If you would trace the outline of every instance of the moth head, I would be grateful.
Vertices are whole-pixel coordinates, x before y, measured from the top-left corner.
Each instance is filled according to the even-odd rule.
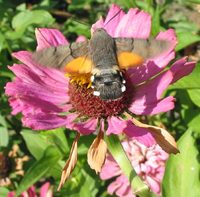
[[[115,100],[122,97],[124,92],[125,92],[126,88],[125,84],[125,80],[123,78],[122,74],[118,71],[113,72],[112,70],[107,71],[109,72],[104,72],[96,74],[91,77],[92,85],[92,86],[94,89],[93,95],[98,96],[103,100]]]

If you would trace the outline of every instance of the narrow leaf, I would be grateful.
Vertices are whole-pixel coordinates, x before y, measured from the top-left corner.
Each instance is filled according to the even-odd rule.
[[[8,131],[6,127],[0,126],[0,147],[6,147],[8,144],[9,138]]]
[[[186,31],[188,32],[184,31],[186,32],[177,32],[178,41],[178,45],[176,47],[176,51],[178,51],[196,42],[200,41],[200,36],[192,33],[193,32]]]
[[[60,155],[58,151],[53,146],[49,146],[45,151],[43,156],[42,156],[40,160],[37,161],[29,168],[24,177],[20,183],[17,189],[16,194],[17,196],[21,193],[26,190],[41,178],[49,172],[53,168],[60,158]]]

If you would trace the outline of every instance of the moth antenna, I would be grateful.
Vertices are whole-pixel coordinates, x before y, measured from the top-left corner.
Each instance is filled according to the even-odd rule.
[[[118,14],[122,11],[121,7],[120,10],[109,19],[103,27],[104,27],[108,24],[118,15],[120,15]]]

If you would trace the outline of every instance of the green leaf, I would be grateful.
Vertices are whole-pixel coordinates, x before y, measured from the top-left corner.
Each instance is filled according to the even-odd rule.
[[[98,190],[99,189],[95,188],[95,180],[88,174],[83,170],[81,170],[82,176],[82,180],[84,177],[84,180],[82,182],[82,187],[80,189],[79,196],[86,197],[88,197],[88,193],[89,195],[89,192],[91,197],[95,197],[98,191]]]
[[[69,132],[63,128],[59,128],[57,129],[45,131],[42,133],[41,134],[45,136],[46,136],[47,140],[48,138],[49,143],[54,144],[60,151],[63,155],[67,155],[69,153],[70,149],[68,143],[66,139],[65,132]]]
[[[137,7],[136,1],[134,0],[125,0],[127,1],[121,0],[117,0],[119,1],[114,1],[121,6],[126,7],[124,8],[128,8]]]
[[[38,132],[29,130],[23,130],[21,133],[21,134],[23,137],[25,141],[28,148],[28,149],[31,153],[37,160],[41,158],[42,157],[45,150],[50,144],[47,141],[46,137],[41,135]]]
[[[200,0],[181,0],[185,3],[190,3],[188,4],[193,3],[200,4]]]
[[[54,22],[54,18],[48,12],[44,10],[35,10],[29,11],[31,10],[26,10],[22,12],[21,12],[13,17],[12,23],[12,27],[16,30],[14,31],[24,31],[28,26],[32,24],[43,25],[49,25],[53,23]]]
[[[198,197],[200,193],[200,182],[199,177],[200,171],[200,167],[198,159],[198,155],[199,155],[195,142],[196,140],[191,130],[189,130],[179,139],[178,144],[178,145],[180,152],[180,154],[176,155],[171,155],[169,160],[168,160],[165,172],[165,174],[163,182],[163,197]]]
[[[196,132],[200,133],[200,114],[199,114],[193,118],[189,123],[188,126],[189,124],[189,128],[190,128]]]
[[[200,41],[200,36],[192,33],[193,32],[187,31],[183,31],[185,32],[177,32],[178,41],[178,45],[176,47],[176,51],[178,51],[196,42]]]
[[[196,104],[199,108],[200,106],[200,89],[196,89],[198,90],[188,90],[189,95],[194,104]]]
[[[56,165],[60,158],[60,154],[53,146],[49,146],[45,151],[43,156],[42,156],[40,160],[37,161],[29,168],[24,177],[20,183],[17,189],[16,194],[17,196],[21,193],[26,190],[36,182],[42,178],[44,176]]]
[[[0,125],[4,127],[7,127],[6,121],[4,117],[2,117],[4,116],[0,114]]]
[[[85,24],[80,22],[81,21],[77,21],[74,19],[70,19],[66,21],[65,26],[64,33],[66,34],[70,32],[71,33],[77,32],[75,33],[78,35],[83,35],[87,37],[90,37],[90,33],[89,29],[90,29],[88,25]]]
[[[6,127],[0,126],[0,147],[6,147],[8,145],[9,139],[8,131]]]
[[[105,136],[105,139],[108,146],[108,149],[111,154],[118,164],[123,172],[128,178],[131,184],[133,191],[138,192],[136,193],[138,196],[145,197],[150,196],[150,193],[148,188],[137,175],[131,164],[121,144],[121,143],[116,135],[108,135],[110,136]]]
[[[5,40],[5,36],[0,32],[0,52],[3,48]]]
[[[200,64],[197,64],[196,67],[190,75],[181,79],[171,86],[170,89],[187,89],[187,91],[193,103],[200,107],[200,85],[199,81],[200,77]]]
[[[1,197],[5,196],[6,197],[9,192],[9,190],[5,187],[0,187],[0,196],[3,196]]]
[[[154,11],[152,19],[152,26],[151,31],[153,36],[156,36],[160,30],[160,7],[161,6],[157,5],[155,10]]]
[[[192,90],[193,89],[195,90],[200,89],[200,82],[199,84],[200,76],[200,64],[197,64],[195,68],[191,74],[179,80],[174,84],[171,87],[170,85],[170,89],[188,89]]]
[[[59,129],[52,130],[41,132],[32,131],[28,130],[24,130],[21,133],[25,141],[28,148],[31,153],[37,160],[40,159],[43,154],[44,150],[50,145],[54,145],[63,155],[67,155],[69,151],[69,147],[67,141],[66,142],[66,137],[64,133],[64,129],[63,128],[59,128]]]

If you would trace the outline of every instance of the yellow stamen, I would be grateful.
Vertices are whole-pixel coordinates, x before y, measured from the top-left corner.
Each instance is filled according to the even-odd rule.
[[[66,73],[66,76],[70,78],[70,83],[75,83],[79,85],[80,86],[86,85],[87,83],[87,88],[90,88],[91,86],[91,82],[90,80],[91,74],[77,74],[79,73],[75,74],[72,74]]]

